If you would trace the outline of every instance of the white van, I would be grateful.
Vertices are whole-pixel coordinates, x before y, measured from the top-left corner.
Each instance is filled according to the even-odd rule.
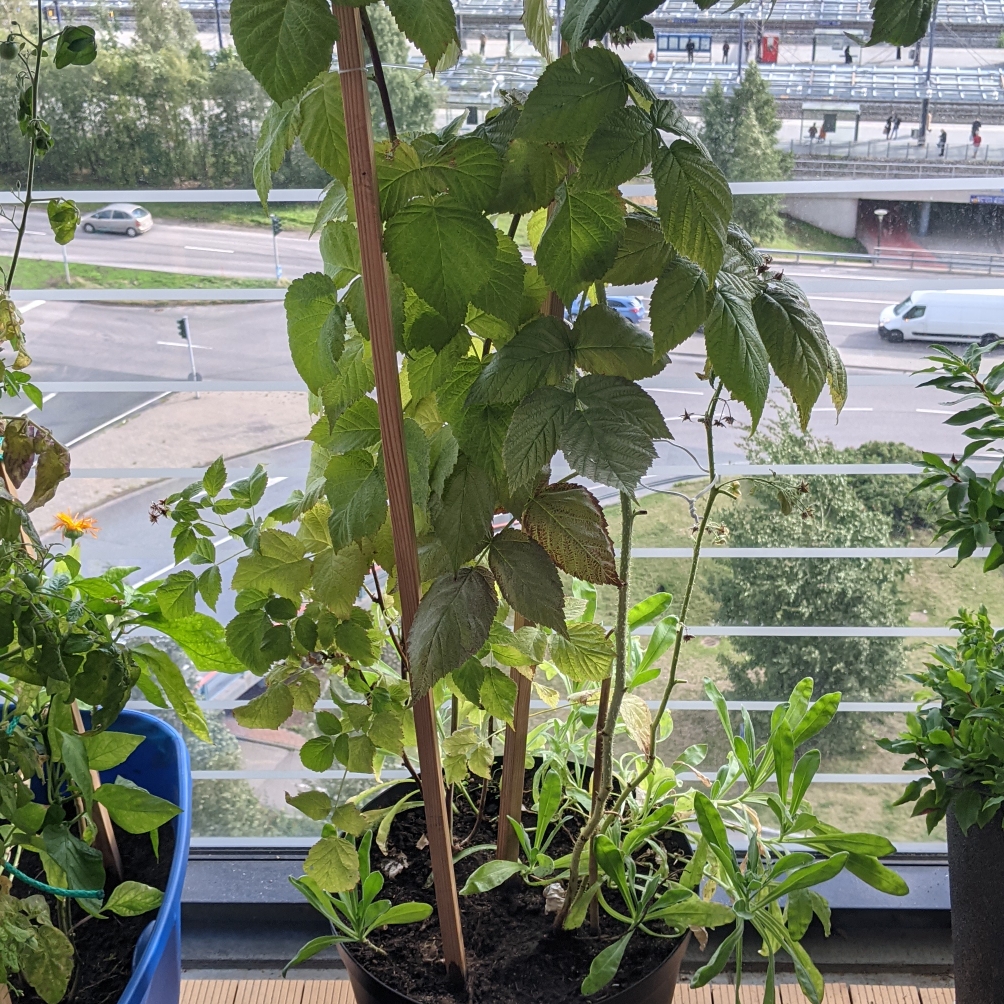
[[[880,313],[878,331],[882,338],[892,342],[916,339],[955,341],[977,341],[984,346],[1004,338],[1004,290],[990,289],[915,291],[905,300],[894,306],[887,307]]]

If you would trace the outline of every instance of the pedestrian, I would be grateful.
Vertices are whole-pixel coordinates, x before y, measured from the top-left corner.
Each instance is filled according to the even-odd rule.
[[[648,56],[648,60],[650,64],[654,64],[656,57],[656,53],[654,49],[650,49]]]
[[[813,123],[810,127],[808,131],[809,138],[811,143],[815,141],[818,133],[818,131],[816,123]]]
[[[971,140],[975,138],[980,132],[982,124],[980,120],[976,119],[972,124],[971,131]]]
[[[747,63],[749,62],[752,43],[752,39],[745,39],[745,56]]]
[[[479,50],[481,57],[485,56],[486,51],[487,37],[485,33],[481,33],[479,43]]]
[[[692,64],[694,62],[695,44],[693,39],[688,38],[686,45],[686,50],[688,63]]]
[[[853,58],[850,47],[849,45],[845,47],[844,54],[844,62],[849,65],[853,63]]]
[[[898,132],[902,121],[897,113],[893,118],[892,129],[892,139],[898,139]]]
[[[893,117],[891,114],[887,119],[884,126],[883,133],[884,138],[889,139],[890,137],[892,127]]]
[[[722,60],[723,64],[729,62],[730,43],[727,41],[725,41],[722,46]]]
[[[897,61],[901,60],[901,46],[897,46],[896,49],[896,55],[895,57]]]
[[[976,159],[982,140],[982,138],[978,131],[973,136],[974,155],[974,159]]]
[[[939,156],[944,158],[947,144],[947,132],[943,128],[940,133],[937,145],[939,152]]]

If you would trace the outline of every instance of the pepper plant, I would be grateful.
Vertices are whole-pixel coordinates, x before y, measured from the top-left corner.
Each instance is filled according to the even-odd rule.
[[[177,666],[149,641],[152,631],[171,636],[202,669],[239,670],[241,666],[225,646],[222,629],[212,618],[194,611],[188,616],[155,595],[157,581],[135,588],[125,582],[135,568],[113,568],[94,578],[80,575],[79,549],[42,544],[30,514],[51,500],[70,471],[70,455],[49,431],[22,415],[0,417],[2,444],[0,499],[0,908],[0,980],[16,994],[29,985],[47,1004],[57,1004],[71,990],[75,967],[74,940],[81,923],[100,922],[109,913],[136,917],[159,907],[161,891],[122,876],[111,823],[128,833],[149,834],[156,851],[159,828],[178,814],[178,808],[123,779],[99,785],[97,772],[114,770],[144,738],[109,730],[136,686],[159,707],[172,707],[195,733],[209,740],[205,721]],[[48,34],[41,1],[33,7],[34,25],[10,24],[0,45],[0,72],[16,74],[18,95],[17,120],[26,145],[25,177],[15,188],[16,206],[0,212],[17,230],[11,263],[0,270],[0,345],[10,351],[0,355],[3,394],[43,407],[42,396],[26,371],[31,362],[12,290],[32,205],[36,164],[57,141],[41,114],[41,67],[51,59],[56,70],[90,63],[97,55],[93,28],[72,25]],[[72,200],[50,199],[46,212],[57,244],[67,244],[74,237],[80,214]],[[33,475],[31,496],[22,502],[16,492]],[[14,879],[33,890],[27,897],[12,894]],[[119,872],[110,893],[106,862]],[[77,528],[79,522],[64,515],[64,524]]]

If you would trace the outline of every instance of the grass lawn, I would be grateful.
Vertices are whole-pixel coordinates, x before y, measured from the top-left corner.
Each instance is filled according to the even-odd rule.
[[[259,203],[143,203],[155,219],[169,219],[187,222],[261,228],[271,228],[271,221]],[[309,230],[313,224],[319,203],[270,203],[269,212],[278,216],[286,230]]]
[[[866,253],[864,246],[855,238],[841,237],[807,223],[787,216],[782,216],[785,226],[785,234],[771,243],[772,247],[779,250],[795,250],[852,253]]]
[[[188,289],[260,288],[272,285],[270,280],[249,278],[245,279],[185,274],[145,269],[134,269],[74,263],[69,264],[72,286],[66,283],[63,263],[22,257],[19,261],[16,276],[16,288],[21,289],[55,289],[78,288],[108,289],[129,288],[152,289]],[[10,259],[6,258],[0,260],[4,268],[9,267]]]

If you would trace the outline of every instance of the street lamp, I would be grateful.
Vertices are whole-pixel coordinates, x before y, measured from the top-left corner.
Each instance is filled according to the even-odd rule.
[[[874,214],[877,218],[878,230],[876,249],[876,260],[881,256],[881,244],[882,230],[884,218],[888,215],[888,210],[883,208],[874,209]]]

